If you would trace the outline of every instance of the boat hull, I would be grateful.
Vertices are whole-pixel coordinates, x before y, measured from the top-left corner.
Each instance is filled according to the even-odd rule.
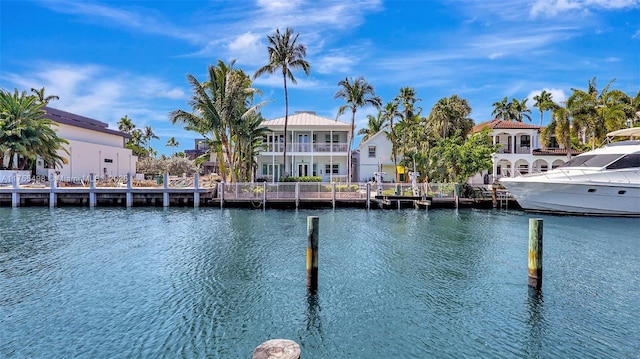
[[[561,213],[587,215],[622,216],[640,216],[640,184],[625,183],[573,182],[560,182],[538,181],[528,178],[515,178],[501,181],[514,197],[522,208],[527,211]]]

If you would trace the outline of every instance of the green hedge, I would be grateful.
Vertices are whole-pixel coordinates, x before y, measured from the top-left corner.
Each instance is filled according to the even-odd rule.
[[[322,178],[319,176],[306,176],[296,177],[290,176],[292,177],[288,177],[281,179],[281,182],[322,182]]]

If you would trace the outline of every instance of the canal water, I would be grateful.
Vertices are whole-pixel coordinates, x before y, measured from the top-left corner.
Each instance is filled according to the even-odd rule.
[[[250,358],[256,346],[271,338],[286,338],[300,343],[303,358],[638,358],[640,351],[640,219],[543,216],[504,210],[365,210],[353,209],[296,211],[223,209],[147,208],[0,208],[0,358],[35,358]],[[527,287],[528,220],[532,217],[544,219],[544,281],[541,293]],[[307,295],[305,271],[307,215],[320,216],[319,289],[316,296]]]

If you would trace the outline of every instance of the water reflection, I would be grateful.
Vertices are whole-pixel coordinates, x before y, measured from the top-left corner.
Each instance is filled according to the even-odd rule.
[[[527,302],[528,316],[526,323],[528,331],[528,338],[527,338],[525,351],[529,353],[529,357],[534,358],[541,358],[545,356],[543,345],[546,329],[546,324],[544,312],[544,303],[543,292],[532,287],[528,287],[528,298]]]

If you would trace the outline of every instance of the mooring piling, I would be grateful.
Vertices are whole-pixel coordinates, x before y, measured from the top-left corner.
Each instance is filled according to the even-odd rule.
[[[318,253],[319,231],[319,216],[308,216],[307,219],[308,239],[308,243],[306,255],[307,288],[310,293],[315,294],[318,286]]]
[[[543,242],[543,220],[539,218],[529,218],[529,240],[528,263],[528,283],[530,287],[540,290],[542,286],[542,282]]]

